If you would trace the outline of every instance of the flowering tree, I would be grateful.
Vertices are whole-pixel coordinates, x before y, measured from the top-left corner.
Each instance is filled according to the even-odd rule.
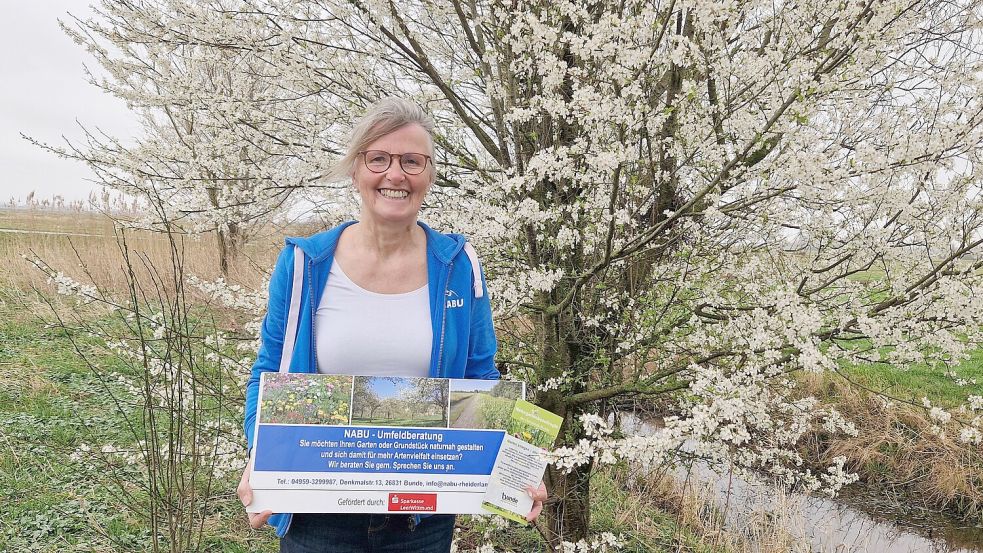
[[[59,147],[41,145],[56,153],[85,162],[105,187],[146,200],[149,215],[143,223],[161,231],[166,225],[179,225],[185,232],[217,231],[220,267],[225,275],[253,227],[283,210],[292,192],[308,184],[322,169],[318,165],[319,156],[312,157],[316,126],[305,120],[304,101],[296,99],[298,92],[273,88],[278,74],[265,64],[271,61],[254,55],[275,41],[263,27],[236,25],[219,6],[193,2],[124,2],[105,0],[91,18],[62,25],[66,33],[93,56],[103,70],[97,75],[90,72],[90,83],[125,101],[141,122],[142,133],[132,143],[85,128],[85,143]]]
[[[196,7],[196,19],[226,21],[204,44],[227,44],[256,37],[235,50],[255,61],[262,92],[285,101],[254,105],[264,133],[235,116],[222,121],[234,137],[239,132],[288,150],[300,143],[330,160],[335,138],[365,104],[383,95],[408,95],[427,107],[438,122],[438,186],[424,215],[443,228],[466,232],[478,245],[487,268],[500,323],[501,360],[512,374],[538,386],[536,401],[564,417],[562,441],[549,472],[548,536],[553,544],[586,537],[590,520],[590,478],[593,465],[622,459],[655,465],[699,458],[771,473],[784,481],[834,491],[849,479],[839,464],[818,475],[802,469],[795,445],[813,424],[849,432],[851,425],[812,399],[794,399],[788,374],[795,370],[835,371],[844,363],[928,363],[941,369],[961,359],[981,338],[980,264],[973,255],[981,246],[981,45],[979,8],[973,0],[865,0],[782,2],[567,1],[435,0],[396,4],[388,0],[231,0]],[[639,396],[661,406],[666,425],[648,437],[614,437],[606,415]],[[319,171],[306,153],[268,173],[270,182],[294,182]],[[964,439],[979,441],[980,417],[968,422]],[[231,148],[215,158],[227,164],[241,154]],[[273,106],[304,117],[276,118]],[[339,217],[349,206],[345,198],[334,198]]]
[[[407,400],[412,401],[419,402],[426,411],[434,411],[441,416],[444,421],[448,420],[449,387],[446,381],[434,379],[423,379],[416,382],[409,395]]]

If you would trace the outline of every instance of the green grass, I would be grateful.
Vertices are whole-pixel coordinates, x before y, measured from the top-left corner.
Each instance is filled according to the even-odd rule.
[[[971,353],[971,357],[950,370],[959,378],[968,381],[976,380],[976,384],[957,385],[954,378],[944,377],[942,369],[921,363],[902,368],[886,363],[876,363],[842,366],[843,372],[853,380],[871,389],[901,399],[912,401],[921,404],[921,397],[927,397],[935,404],[950,407],[958,406],[966,401],[967,396],[983,394],[983,349],[977,349]],[[877,268],[850,276],[851,281],[870,283],[883,281],[886,277],[883,269]],[[868,340],[858,340],[853,342],[851,347],[859,349],[869,349],[871,345]],[[880,293],[875,297],[871,297],[871,301],[880,301],[887,297],[886,293]],[[878,352],[886,355],[889,349],[885,348]]]
[[[969,395],[983,395],[983,352],[978,351],[973,353],[972,358],[955,369],[956,374],[961,378],[968,380],[976,380],[977,384],[957,385],[953,379],[940,377],[939,370],[917,365],[905,370],[879,364],[849,367],[845,369],[846,373],[869,388],[898,398],[920,403],[921,397],[928,397],[933,403],[949,407],[954,407],[964,403]]]
[[[0,551],[35,552],[96,552],[148,550],[149,530],[135,517],[122,508],[115,487],[107,480],[105,467],[97,460],[95,452],[104,444],[126,445],[135,442],[109,393],[124,394],[111,383],[107,387],[79,357],[68,337],[60,330],[45,327],[30,311],[38,309],[27,294],[0,288],[0,501],[4,506],[0,521]],[[277,543],[268,532],[252,532],[245,526],[243,513],[232,492],[238,479],[235,475],[214,484],[223,495],[212,504],[206,551],[274,551]],[[101,364],[98,368],[117,375],[122,368],[90,341],[83,340],[80,346]],[[83,442],[93,448],[92,456],[73,459],[72,455]]]
[[[432,419],[412,418],[387,418],[376,417],[372,418],[352,418],[352,425],[377,425],[382,426],[419,427],[445,427],[447,423],[441,418]]]
[[[74,350],[65,335],[27,319],[16,307],[18,298],[7,295],[0,304],[0,440],[4,447],[0,451],[0,500],[4,505],[4,524],[0,526],[0,551],[98,550],[108,548],[109,544],[89,522],[87,513],[106,524],[116,518],[110,496],[92,485],[96,470],[86,464],[71,461],[69,457],[84,436],[99,437],[99,432],[87,428],[87,415],[104,414],[112,410],[93,375],[74,354]]]
[[[968,395],[983,395],[983,350],[973,350],[968,358],[950,369],[954,376],[950,377],[943,376],[943,369],[922,363],[913,364],[906,368],[901,368],[885,363],[874,363],[859,365],[848,365],[841,368],[842,372],[852,380],[870,389],[897,398],[921,404],[921,397],[927,397],[935,404],[947,407],[954,407],[965,403]],[[968,382],[963,385],[956,384],[956,378]]]
[[[710,553],[717,550],[707,545],[702,537],[697,535],[691,530],[677,524],[674,516],[664,512],[650,502],[659,498],[640,496],[627,490],[626,481],[631,478],[632,468],[623,463],[598,472],[592,479],[592,498],[604,500],[595,502],[596,507],[592,513],[592,530],[597,532],[608,531],[624,536],[625,545],[624,552],[667,552],[686,551],[696,553]]]
[[[516,400],[492,396],[487,393],[455,392],[451,394],[450,427],[464,428],[459,421],[467,406],[472,403],[474,407],[474,417],[466,427],[471,428],[496,429],[504,429],[510,418]]]
[[[505,428],[510,420],[516,401],[511,399],[491,396],[484,394],[479,397],[478,412],[484,428]]]

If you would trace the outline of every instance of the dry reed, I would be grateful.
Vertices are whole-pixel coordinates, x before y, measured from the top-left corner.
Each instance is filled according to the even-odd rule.
[[[660,511],[675,517],[678,533],[672,537],[671,551],[690,551],[696,545],[705,547],[709,550],[733,553],[792,553],[811,551],[805,536],[800,499],[779,489],[769,490],[771,499],[766,508],[762,505],[727,505],[727,500],[719,496],[712,483],[704,479],[666,472],[665,470],[646,471],[638,470],[610,470],[610,476],[615,483],[631,491],[626,497],[629,504],[619,506],[617,518],[618,526],[633,526],[633,530],[651,542],[664,540],[665,536],[658,534],[660,525],[653,525],[651,519],[639,518],[639,514]],[[691,539],[683,539],[683,531],[690,533]],[[699,540],[694,545],[692,538]]]
[[[802,375],[801,386],[803,393],[813,395],[832,405],[857,425],[859,431],[856,437],[842,436],[832,437],[822,432],[813,435],[808,447],[807,458],[818,465],[828,464],[835,456],[846,456],[846,468],[859,474],[863,483],[894,494],[906,504],[948,512],[962,520],[983,521],[983,449],[978,445],[960,443],[951,428],[947,434],[941,435],[933,430],[934,424],[920,408],[901,404],[889,404],[868,393],[828,376],[816,375]]]
[[[109,216],[98,213],[77,213],[30,210],[0,210],[0,286],[22,290],[47,289],[47,277],[22,257],[38,257],[53,269],[82,282],[94,284],[104,290],[125,291],[127,281],[121,245],[124,241],[135,262],[138,282],[147,282],[153,267],[162,267],[172,262],[172,247],[165,234],[139,230],[120,231]],[[230,270],[229,281],[252,289],[262,284],[264,273],[271,269],[282,242],[282,233],[278,238],[272,228],[269,233],[251,243]],[[185,276],[194,275],[204,280],[213,280],[221,276],[215,233],[206,233],[199,236],[177,235],[175,242],[183,264]]]

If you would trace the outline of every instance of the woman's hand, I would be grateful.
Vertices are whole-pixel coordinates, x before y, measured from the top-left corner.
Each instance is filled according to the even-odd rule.
[[[237,495],[244,506],[248,506],[252,501],[252,490],[249,482],[249,478],[251,471],[250,463],[247,463],[237,489]],[[265,525],[272,514],[272,511],[268,510],[259,513],[247,513],[249,526],[254,529],[258,529]]]
[[[526,492],[533,500],[533,505],[530,513],[526,515],[527,521],[534,522],[538,517],[543,509],[543,503],[548,497],[548,493],[545,485],[542,481],[537,489],[530,486],[526,488]]]

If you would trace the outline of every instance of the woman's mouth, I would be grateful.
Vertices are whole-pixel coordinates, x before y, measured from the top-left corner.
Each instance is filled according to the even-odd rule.
[[[383,189],[379,189],[378,192],[383,196],[390,199],[403,199],[407,197],[409,193],[405,190]]]

